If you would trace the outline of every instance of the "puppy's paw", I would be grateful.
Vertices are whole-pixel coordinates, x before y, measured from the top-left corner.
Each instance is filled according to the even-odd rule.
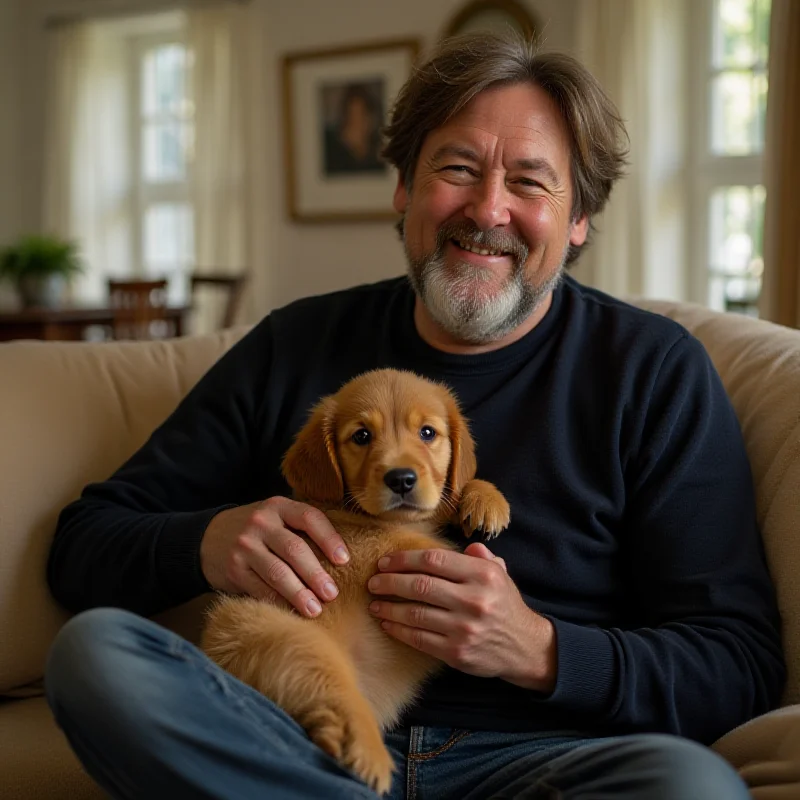
[[[385,745],[379,728],[373,716],[338,707],[317,710],[302,722],[311,740],[350,770],[379,795],[387,794],[391,786],[394,763]]]
[[[459,508],[459,518],[466,537],[470,537],[475,530],[481,531],[487,539],[492,539],[508,526],[510,519],[510,507],[507,501],[500,491],[492,483],[475,479],[466,484],[462,493]]]

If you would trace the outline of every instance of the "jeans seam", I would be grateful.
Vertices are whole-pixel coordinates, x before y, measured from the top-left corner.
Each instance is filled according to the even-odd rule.
[[[422,727],[412,726],[410,732],[408,753],[407,760],[406,800],[415,800],[416,796],[417,772],[417,767],[416,760],[412,758],[416,751],[423,746],[424,730]]]
[[[460,741],[472,734],[471,730],[461,730],[456,733],[451,735],[449,739],[438,748],[428,753],[409,753],[408,757],[409,761],[424,761],[432,759],[442,754],[451,748]]]

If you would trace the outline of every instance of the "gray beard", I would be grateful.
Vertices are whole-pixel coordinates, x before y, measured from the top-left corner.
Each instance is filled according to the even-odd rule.
[[[494,277],[485,271],[465,262],[457,264],[455,277],[445,264],[444,248],[449,238],[460,238],[458,234],[464,230],[463,226],[444,226],[437,237],[437,248],[432,254],[417,259],[412,256],[405,245],[410,280],[415,291],[436,323],[455,340],[471,344],[481,345],[500,340],[526,321],[559,284],[562,278],[569,245],[567,241],[560,263],[555,271],[540,284],[533,284],[526,277],[524,269],[529,250],[522,243],[504,240],[498,244],[492,236],[493,231],[481,232],[476,230],[462,238],[471,242],[484,244],[487,249],[501,249],[510,251],[514,262],[511,276],[501,290],[488,301],[480,299],[476,284],[489,282]]]

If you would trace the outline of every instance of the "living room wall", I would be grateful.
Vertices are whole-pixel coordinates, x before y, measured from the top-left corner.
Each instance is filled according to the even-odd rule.
[[[17,233],[19,226],[19,209],[16,196],[21,180],[18,169],[19,97],[20,66],[19,61],[19,39],[20,21],[18,4],[14,2],[0,3],[0,110],[0,175],[4,176],[0,184],[0,242],[5,241]]]
[[[296,224],[288,218],[284,195],[284,156],[282,136],[282,98],[280,92],[280,58],[288,52],[396,38],[418,37],[424,55],[438,39],[452,15],[464,4],[464,0],[412,0],[363,3],[357,0],[251,0],[252,27],[250,49],[256,61],[252,93],[249,165],[252,182],[250,204],[254,282],[249,297],[248,318],[253,319],[297,297],[400,274],[404,269],[403,254],[391,223],[325,224]],[[54,15],[165,7],[171,4],[166,0],[5,0],[0,15],[0,102],[3,108],[18,106],[15,114],[3,116],[13,124],[0,126],[0,163],[16,171],[16,179],[0,183],[0,210],[11,209],[13,213],[0,214],[0,243],[20,231],[39,229],[43,204],[42,151],[46,120],[45,19]],[[571,50],[574,36],[573,13],[575,0],[525,0],[525,4],[543,24],[547,48]],[[22,78],[18,90],[12,76],[16,66]],[[19,91],[18,104],[14,104],[14,92]]]

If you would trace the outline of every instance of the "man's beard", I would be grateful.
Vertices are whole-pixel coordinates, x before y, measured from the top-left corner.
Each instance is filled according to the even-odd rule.
[[[529,253],[527,245],[517,237],[498,229],[482,231],[470,222],[454,222],[444,224],[437,234],[436,248],[433,253],[416,258],[412,256],[404,239],[412,286],[437,324],[455,339],[472,344],[485,344],[502,339],[526,320],[558,285],[561,279],[569,245],[567,240],[561,260],[556,269],[539,284],[532,283],[525,274],[525,266]],[[481,285],[497,279],[489,270],[464,262],[449,268],[445,258],[445,246],[452,239],[489,250],[499,250],[510,255],[513,262],[512,271],[505,284],[488,299],[481,296]]]

